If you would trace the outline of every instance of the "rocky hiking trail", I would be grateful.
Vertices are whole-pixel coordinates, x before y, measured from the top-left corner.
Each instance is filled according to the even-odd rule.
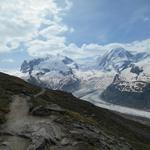
[[[2,143],[0,146],[0,150],[6,149],[11,150],[26,150],[28,146],[30,143],[28,139],[22,136],[21,135],[25,128],[30,125],[37,122],[36,121],[42,120],[41,119],[29,115],[29,106],[27,101],[31,100],[30,99],[30,97],[18,95],[16,95],[12,97],[12,102],[10,106],[10,111],[6,117],[7,118],[7,122],[3,125],[3,129],[2,134],[4,134],[5,135],[1,137]],[[42,90],[41,92],[33,96],[37,97],[43,94],[44,94],[45,90]]]
[[[30,97],[26,96],[14,95],[16,96],[13,96],[11,105],[10,106],[10,111],[7,116],[7,121],[3,126],[3,130],[1,134],[3,134],[2,138],[1,136],[2,143],[0,146],[0,150],[33,150],[38,148],[40,144],[42,144],[44,143],[40,143],[39,139],[37,139],[37,142],[35,137],[41,136],[41,142],[44,142],[43,141],[42,136],[59,136],[60,135],[55,135],[55,133],[52,135],[52,131],[51,133],[47,132],[45,127],[46,127],[48,123],[49,125],[54,127],[56,126],[51,123],[52,118],[47,121],[47,119],[46,118],[36,117],[29,115],[29,106],[28,102],[30,99]],[[35,95],[33,96],[36,98],[41,95],[44,94],[45,90],[43,89],[42,91]],[[32,145],[29,139],[31,139],[34,144],[35,145]],[[53,127],[51,130],[53,131]]]
[[[54,103],[46,108],[41,108],[45,111],[50,110],[55,113],[50,114],[52,115],[38,116],[34,116],[29,113],[29,101],[33,98],[28,96],[20,94],[22,95],[14,95],[12,98],[12,102],[10,106],[10,111],[7,115],[7,120],[5,124],[4,124],[0,133],[0,150],[111,150],[109,149],[116,150],[132,150],[131,146],[125,142],[118,141],[114,138],[105,134],[98,128],[94,126],[88,124],[84,124],[79,122],[72,122],[68,124],[62,119],[58,113],[62,114],[66,111]],[[39,97],[45,93],[45,89],[42,89],[40,92],[33,96],[35,98]],[[35,108],[36,113],[42,109]],[[90,143],[94,143],[92,147]]]

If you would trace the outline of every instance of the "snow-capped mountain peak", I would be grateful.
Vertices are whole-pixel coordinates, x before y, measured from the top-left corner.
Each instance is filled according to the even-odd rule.
[[[117,47],[119,48],[112,49],[105,54],[105,55],[109,55],[107,56],[112,59],[113,57],[117,57],[126,58],[124,57],[128,58],[132,57],[132,54],[128,51],[121,47]]]
[[[28,72],[30,75],[33,71],[37,70],[41,71],[42,70],[46,72],[51,71],[62,71],[63,73],[70,72],[72,68],[73,69],[77,69],[78,67],[78,65],[71,59],[67,57],[59,55],[54,56],[50,55],[50,56],[44,58],[40,58],[34,59],[28,62],[25,60],[21,66],[21,72],[26,73]]]
[[[97,60],[97,64],[98,64],[96,68],[103,71],[115,71],[119,73],[123,70],[129,67],[130,67],[131,64],[136,63],[143,60],[147,58],[150,58],[150,54],[146,53],[147,52],[143,52],[139,53],[139,52],[134,53],[127,50],[121,47],[117,47],[119,48],[112,49],[104,54],[103,56],[98,58]]]
[[[133,56],[131,53],[123,48],[119,47],[120,48],[116,48],[109,51],[104,54],[104,56],[98,59],[98,64],[97,68],[104,71],[113,71],[111,70],[119,71],[124,69],[125,68],[132,62]]]
[[[73,70],[78,69],[78,65],[71,59],[67,57],[60,55],[53,56],[51,55],[44,58],[42,58],[34,59],[28,62],[26,61],[24,61],[21,67],[21,72],[24,73],[24,78],[28,81],[35,84],[45,87],[49,88],[63,90],[61,89],[66,90],[67,86],[69,86],[78,82],[77,78],[74,75]]]

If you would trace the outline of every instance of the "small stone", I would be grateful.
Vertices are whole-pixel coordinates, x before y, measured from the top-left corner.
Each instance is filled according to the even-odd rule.
[[[70,140],[66,138],[63,138],[61,142],[61,145],[65,146],[63,145],[68,145],[70,142]]]
[[[50,114],[50,110],[42,106],[40,106],[35,108],[34,108],[31,113],[32,115],[37,116],[49,116]]]

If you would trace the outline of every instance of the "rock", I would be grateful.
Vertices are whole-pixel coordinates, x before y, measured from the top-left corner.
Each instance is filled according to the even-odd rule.
[[[133,73],[137,74],[137,76],[140,76],[138,75],[144,71],[143,68],[139,68],[141,67],[134,65],[136,64],[132,64],[131,67],[131,68],[130,72]]]
[[[116,82],[111,84],[102,92],[101,97],[103,100],[113,104],[130,107],[140,109],[144,109],[142,110],[149,109],[150,107],[150,100],[149,102],[150,96],[150,85],[149,83],[141,82],[143,81],[134,82],[120,81],[121,82]]]
[[[44,138],[42,137],[34,137],[34,139],[32,139],[32,144],[29,146],[27,150],[44,150],[45,148],[46,142]]]
[[[89,144],[82,142],[77,143],[76,145],[74,145],[73,149],[76,150],[103,150],[99,147],[100,148],[97,148]]]
[[[0,146],[0,150],[10,150],[12,149],[8,146],[4,144],[3,144],[1,145]]]
[[[45,147],[48,143],[54,145],[52,144],[56,145],[62,138],[64,134],[59,126],[51,122],[47,122],[43,121],[45,122],[40,122],[35,124],[31,124],[26,126],[23,133],[21,134],[32,140],[32,144],[29,146],[28,150],[46,150],[44,149]]]
[[[39,106],[35,108],[32,109],[31,114],[35,116],[48,116],[52,113],[50,112],[57,112],[62,113],[66,111],[60,107],[59,106],[55,104],[50,104],[52,105],[44,106]]]
[[[31,112],[32,115],[37,116],[49,116],[51,112],[50,111],[48,108],[41,106],[37,106],[39,107],[34,108]]]
[[[50,104],[52,105],[48,105],[47,109],[50,109],[48,110],[58,112],[62,113],[66,111],[66,110],[61,108],[59,105],[55,104]]]
[[[76,128],[80,129],[84,129],[85,128],[81,125],[77,123],[73,123],[73,127]]]
[[[61,145],[65,146],[69,144],[71,141],[67,138],[63,138],[61,142]]]

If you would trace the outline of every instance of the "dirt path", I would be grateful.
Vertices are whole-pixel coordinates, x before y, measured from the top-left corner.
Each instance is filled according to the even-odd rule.
[[[27,125],[33,124],[36,122],[41,121],[41,118],[31,116],[28,114],[29,110],[28,100],[30,100],[30,97],[22,96],[18,95],[14,95],[16,96],[13,96],[11,105],[10,106],[10,111],[6,117],[7,118],[7,122],[4,125],[3,133],[7,133],[11,135],[12,136],[9,136],[5,135],[0,137],[0,141],[4,141],[1,143],[0,144],[0,150],[7,150],[5,149],[12,150],[27,150],[28,145],[29,147],[30,142],[28,139],[24,138],[22,138],[19,136],[24,130]],[[44,94],[45,90],[43,89],[42,91],[35,95],[35,97],[37,97],[43,94]]]
[[[6,150],[4,149],[13,150],[27,150],[27,148],[29,144],[30,141],[24,138],[22,138],[18,136],[17,135],[21,133],[23,128],[24,128],[25,124],[29,123],[28,116],[29,107],[27,103],[27,99],[20,96],[14,96],[12,100],[12,102],[10,106],[10,113],[6,116],[7,120],[6,125],[5,123],[3,132],[6,133],[8,133],[12,135],[13,136],[8,136],[6,135],[1,137],[2,141],[3,141],[1,145],[0,146],[0,150]]]
[[[19,132],[22,127],[27,123],[28,117],[29,107],[27,101],[27,99],[19,96],[14,96],[13,99],[12,104],[10,106],[10,112],[7,117],[6,129],[9,131],[13,133]]]
[[[40,97],[39,96],[44,94],[46,90],[47,89],[42,89],[40,92],[35,95],[34,94],[34,98]]]
[[[37,119],[38,118],[32,117],[34,116],[29,116],[28,111],[29,113],[29,107],[28,102],[30,99],[30,97],[24,96],[25,97],[17,95],[15,97],[14,95],[12,102],[10,106],[10,112],[7,116],[7,120],[6,127],[7,131],[10,131],[12,133],[16,133],[21,132],[22,128],[28,123],[28,124],[31,123]],[[39,96],[44,94],[46,90],[44,89],[43,88],[40,92],[33,96],[36,98],[39,97]]]

